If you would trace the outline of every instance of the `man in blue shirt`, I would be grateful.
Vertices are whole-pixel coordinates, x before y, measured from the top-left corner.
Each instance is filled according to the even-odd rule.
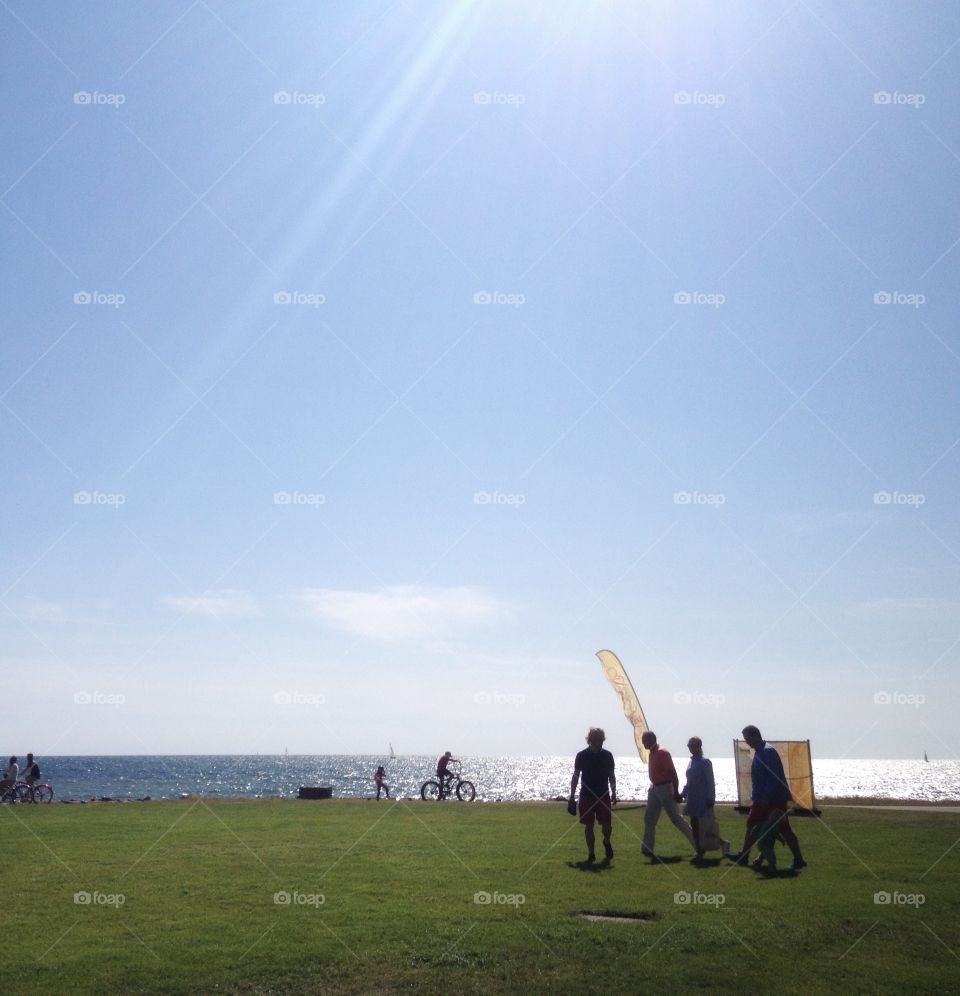
[[[757,726],[749,725],[742,730],[743,739],[755,752],[751,767],[751,808],[748,815],[743,847],[739,855],[730,855],[739,864],[747,864],[752,843],[757,842],[762,853],[752,866],[760,870],[765,860],[770,871],[775,869],[776,861],[773,850],[774,842],[779,834],[790,849],[794,859],[788,870],[795,871],[807,866],[801,854],[798,840],[789,823],[786,811],[792,798],[779,754],[775,748],[765,742]]]

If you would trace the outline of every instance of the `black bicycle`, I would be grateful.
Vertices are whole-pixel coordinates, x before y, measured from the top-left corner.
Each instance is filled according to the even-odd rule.
[[[455,794],[458,800],[468,802],[474,800],[476,793],[474,784],[468,780],[462,779],[460,762],[453,762],[454,771],[448,774],[441,785],[440,779],[427,780],[421,787],[421,798],[426,801],[437,800],[442,800]]]

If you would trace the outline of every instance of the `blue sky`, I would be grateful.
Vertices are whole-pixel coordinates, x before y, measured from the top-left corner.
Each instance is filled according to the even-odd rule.
[[[2,333],[0,428],[7,461],[2,490],[2,669],[18,704],[4,723],[7,753],[364,753],[553,754],[577,750],[589,723],[605,725],[614,752],[632,753],[631,735],[593,653],[608,646],[622,657],[660,741],[678,752],[694,732],[719,756],[748,721],[777,739],[810,738],[815,756],[955,757],[960,576],[957,279],[960,262],[960,135],[956,113],[960,12],[950,4],[729,3],[285,3],[268,6],[185,0],[149,6],[3,3]]]

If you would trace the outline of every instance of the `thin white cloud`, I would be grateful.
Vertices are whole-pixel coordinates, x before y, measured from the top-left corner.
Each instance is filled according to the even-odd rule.
[[[497,600],[485,592],[467,587],[433,588],[417,585],[385,586],[374,592],[363,592],[327,589],[306,589],[299,597],[313,617],[338,630],[376,639],[391,641],[449,636],[466,627],[492,622],[504,614],[504,609]]]
[[[883,597],[861,602],[855,607],[860,614],[890,618],[927,619],[955,619],[960,613],[960,601],[952,598],[917,596],[906,596],[902,597]]]
[[[113,607],[111,601],[106,599],[78,599],[52,600],[30,597],[24,597],[13,602],[12,611],[18,618],[32,623],[45,624],[72,624],[95,625],[102,624],[108,621]]]
[[[203,613],[220,617],[254,617],[262,614],[249,592],[232,589],[222,589],[215,591],[211,591],[195,596],[165,596],[162,600],[164,604],[181,612]]]

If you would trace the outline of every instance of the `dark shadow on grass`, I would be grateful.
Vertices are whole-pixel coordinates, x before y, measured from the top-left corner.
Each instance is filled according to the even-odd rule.
[[[665,857],[657,856],[653,858],[647,858],[647,865],[665,865],[681,863],[685,861],[685,859],[679,856],[675,856]]]
[[[595,873],[607,870],[612,867],[611,862],[605,858],[598,862],[590,862],[585,860],[577,862],[567,862],[568,867],[576,870]]]
[[[703,858],[699,859],[696,859],[690,862],[695,868],[715,868],[720,866],[723,862],[723,858]]]
[[[758,870],[758,874],[761,879],[790,879],[798,877],[798,872],[787,868],[771,870],[769,869],[762,869]]]

